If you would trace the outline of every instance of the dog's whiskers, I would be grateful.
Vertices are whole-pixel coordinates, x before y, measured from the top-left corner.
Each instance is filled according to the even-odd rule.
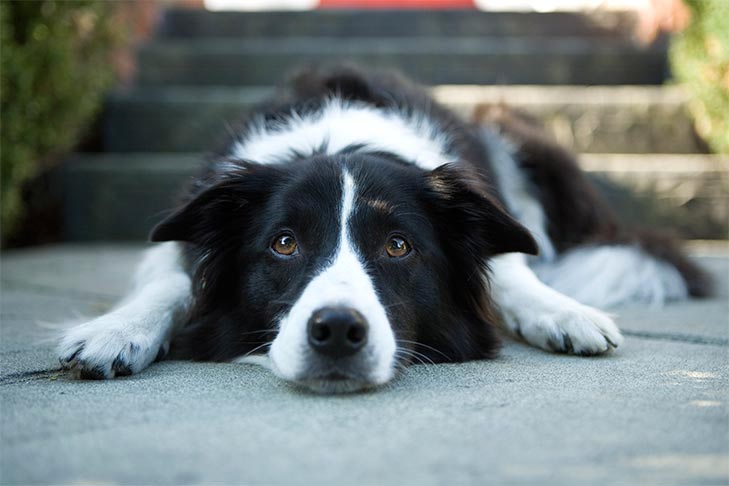
[[[275,330],[271,329],[265,329],[263,330],[259,330],[243,332],[238,334],[240,336],[255,334],[259,334],[272,333],[276,332]]]
[[[416,352],[411,350],[412,356],[418,357],[419,361],[423,364],[435,364],[435,362],[427,356],[424,354]]]
[[[284,305],[288,307],[293,307],[295,304],[296,303],[292,301],[282,300],[270,300],[269,303],[271,304],[275,304]]]
[[[418,352],[411,349],[400,348],[396,351],[396,355],[407,357],[413,358],[422,364],[435,364],[435,362],[424,354]]]
[[[421,359],[416,356],[409,353],[402,353],[396,352],[395,355],[396,360],[395,365],[397,369],[404,372],[408,368],[408,364],[413,362],[417,364],[425,364]]]
[[[419,342],[408,340],[400,339],[395,340],[397,343],[410,344],[417,346],[422,346],[422,347],[433,351],[444,357],[447,361],[451,361],[450,357],[441,351],[433,347]]]
[[[394,307],[406,305],[409,303],[406,301],[399,301],[401,302],[390,303],[392,304],[383,305],[384,308],[387,309]]]
[[[396,370],[399,373],[406,374],[410,371],[407,365],[399,360],[395,360],[394,366]],[[398,358],[402,358],[402,356],[398,356],[396,352],[395,357]]]
[[[265,347],[266,346],[270,346],[272,343],[272,341],[268,341],[270,342],[265,342],[261,345],[257,346],[245,354],[242,358],[245,358],[251,355],[257,351]]]

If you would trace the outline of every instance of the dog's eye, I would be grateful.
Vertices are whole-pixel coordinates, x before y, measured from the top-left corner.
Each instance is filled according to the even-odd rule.
[[[403,257],[410,253],[411,249],[410,245],[406,240],[401,237],[397,236],[392,236],[388,241],[386,245],[386,249],[387,253],[390,257],[397,258]]]
[[[288,234],[281,234],[275,238],[270,248],[276,253],[280,255],[287,256],[291,256],[297,253],[298,249],[298,245],[295,239],[292,235]]]

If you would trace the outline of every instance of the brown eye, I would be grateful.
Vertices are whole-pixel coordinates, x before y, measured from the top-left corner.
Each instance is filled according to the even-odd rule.
[[[292,235],[288,234],[283,234],[276,237],[273,242],[271,246],[272,250],[279,255],[288,256],[294,255],[297,251],[298,246],[296,241]]]
[[[386,246],[386,250],[389,256],[394,258],[398,258],[403,257],[410,253],[411,249],[409,244],[406,240],[401,237],[397,236],[392,236],[388,241]]]

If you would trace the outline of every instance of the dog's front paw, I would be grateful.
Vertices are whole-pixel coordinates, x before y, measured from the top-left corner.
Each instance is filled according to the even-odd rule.
[[[509,327],[526,341],[533,345],[549,351],[575,354],[580,355],[594,355],[603,353],[622,344],[623,338],[618,328],[611,318],[599,310],[576,303],[561,309],[522,309],[516,313],[505,313],[505,318]]]
[[[111,313],[69,329],[62,338],[58,348],[60,361],[63,368],[70,370],[74,377],[85,379],[105,379],[137,373],[154,361],[158,356],[166,351],[166,345],[158,336],[148,332],[149,327],[139,318],[127,318]]]

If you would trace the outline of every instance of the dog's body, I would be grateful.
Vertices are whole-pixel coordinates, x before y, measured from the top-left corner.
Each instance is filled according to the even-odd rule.
[[[526,118],[492,117],[488,125],[465,123],[434,102],[422,90],[392,75],[369,76],[345,67],[329,71],[307,71],[292,80],[277,94],[277,102],[254,111],[191,188],[184,204],[153,230],[152,240],[165,242],[150,250],[138,272],[134,290],[113,312],[67,331],[60,348],[62,363],[82,376],[106,378],[140,371],[161,355],[182,359],[227,361],[267,354],[274,372],[285,379],[322,391],[349,391],[385,383],[411,361],[459,361],[493,357],[498,349],[497,325],[546,350],[589,355],[602,353],[622,343],[619,330],[608,316],[586,304],[602,307],[629,301],[660,302],[706,293],[705,276],[668,242],[626,235],[566,152],[545,139]]]

